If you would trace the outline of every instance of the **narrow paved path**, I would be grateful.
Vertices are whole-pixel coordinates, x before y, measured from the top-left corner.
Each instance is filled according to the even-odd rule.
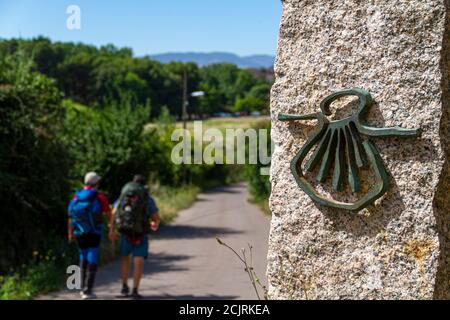
[[[256,295],[242,264],[230,251],[216,242],[216,235],[239,251],[249,243],[253,245],[253,262],[256,273],[265,281],[266,260],[269,229],[269,219],[254,205],[247,202],[248,195],[245,183],[220,188],[199,195],[197,202],[190,208],[181,212],[172,225],[165,226],[150,240],[150,253],[146,264],[140,292],[147,299],[255,299]],[[96,292],[100,299],[115,299],[121,287],[119,277],[119,263],[113,263],[99,270]],[[73,292],[63,291],[42,297],[46,299],[77,299],[78,295]]]

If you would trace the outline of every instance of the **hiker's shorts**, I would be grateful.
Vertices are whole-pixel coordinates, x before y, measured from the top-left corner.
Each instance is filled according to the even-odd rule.
[[[101,236],[96,234],[89,234],[81,236],[77,241],[79,246],[80,258],[80,262],[86,261],[90,264],[98,264],[99,260],[100,252],[100,248]]]
[[[130,243],[124,235],[121,235],[120,240],[120,256],[125,257],[131,255],[135,257],[144,257],[146,260],[148,256],[149,245],[148,247],[148,236],[146,235],[140,243],[136,245]]]

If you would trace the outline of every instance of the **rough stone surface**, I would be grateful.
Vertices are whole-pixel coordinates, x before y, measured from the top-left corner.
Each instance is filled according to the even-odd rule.
[[[449,166],[448,162],[449,128],[449,25],[447,16],[450,10],[450,2],[442,0],[364,0],[284,0],[276,68],[276,82],[272,91],[272,136],[276,145],[272,161],[272,194],[270,203],[273,214],[269,247],[269,263],[268,270],[269,294],[272,299],[419,299],[450,298],[449,247]],[[422,128],[424,132],[421,138],[372,138],[382,157],[390,177],[390,191],[373,205],[357,214],[318,206],[298,187],[290,170],[290,161],[300,149],[314,125],[314,121],[287,124],[276,119],[280,112],[298,114],[317,112],[322,99],[334,91],[350,87],[363,87],[371,93],[376,102],[369,115],[368,124],[375,126],[401,126],[405,128]]]

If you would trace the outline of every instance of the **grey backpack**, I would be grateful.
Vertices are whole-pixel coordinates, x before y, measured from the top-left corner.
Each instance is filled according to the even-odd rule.
[[[137,183],[131,182],[124,186],[121,193],[115,219],[116,225],[120,233],[131,236],[137,236],[149,233],[149,225],[147,213],[148,199],[148,190],[143,186]]]

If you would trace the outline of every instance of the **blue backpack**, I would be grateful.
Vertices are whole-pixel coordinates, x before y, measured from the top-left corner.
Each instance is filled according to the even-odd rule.
[[[74,232],[74,236],[80,236],[85,234],[89,234],[98,233],[99,225],[101,222],[101,215],[102,211],[100,202],[97,198],[97,190],[82,190],[76,193],[76,198],[70,202],[69,207],[69,216],[72,221],[72,225]]]

